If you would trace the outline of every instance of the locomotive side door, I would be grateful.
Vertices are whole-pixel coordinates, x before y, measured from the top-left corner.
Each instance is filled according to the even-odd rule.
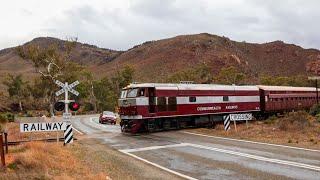
[[[149,113],[155,113],[156,102],[155,93],[155,88],[148,88],[148,92],[149,106]]]

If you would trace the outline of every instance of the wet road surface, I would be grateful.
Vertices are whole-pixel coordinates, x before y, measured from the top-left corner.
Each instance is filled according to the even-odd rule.
[[[79,116],[72,121],[74,128],[85,134],[89,138],[93,138],[130,156],[149,164],[186,179],[320,179],[320,151],[307,149],[282,146],[240,140],[236,140],[211,136],[205,136],[187,132],[187,130],[162,132],[138,135],[122,134],[118,125],[112,125],[98,124],[98,116]]]

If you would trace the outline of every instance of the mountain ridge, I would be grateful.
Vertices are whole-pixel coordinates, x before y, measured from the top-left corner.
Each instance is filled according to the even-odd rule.
[[[294,44],[288,44],[281,41],[275,41],[264,43],[255,43],[239,42],[231,40],[227,37],[214,35],[206,33],[201,34],[181,35],[164,39],[148,41],[130,48],[125,51],[118,51],[77,42],[75,47],[71,53],[71,59],[76,62],[85,66],[94,73],[97,77],[110,76],[120,68],[130,64],[135,69],[136,73],[135,80],[141,82],[164,82],[171,75],[177,72],[196,67],[199,63],[204,63],[210,67],[214,75],[217,74],[222,67],[234,66],[249,76],[253,78],[253,82],[257,82],[257,78],[263,74],[277,76],[307,75],[311,72],[319,72],[320,66],[320,51],[312,48],[306,49]],[[3,78],[6,73],[21,74],[32,77],[36,76],[31,63],[18,56],[14,47],[0,50],[0,74]],[[65,48],[61,45],[66,41],[57,38],[49,37],[39,37],[25,43],[21,46],[32,44],[42,47],[47,47],[53,44],[58,44],[59,50],[64,52]]]

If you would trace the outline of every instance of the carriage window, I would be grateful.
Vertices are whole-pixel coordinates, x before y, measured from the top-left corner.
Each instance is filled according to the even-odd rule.
[[[223,96],[223,101],[229,101],[229,96]]]
[[[196,102],[196,97],[189,97],[189,102]]]
[[[157,103],[158,111],[166,111],[166,106],[167,108],[166,103],[166,97],[158,97],[157,99]]]
[[[177,109],[177,101],[176,97],[169,97],[168,100],[168,111],[176,111]]]

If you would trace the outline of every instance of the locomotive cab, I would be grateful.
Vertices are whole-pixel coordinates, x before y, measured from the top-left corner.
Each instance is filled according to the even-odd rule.
[[[127,131],[134,132],[135,130],[140,128],[138,121],[141,120],[143,115],[148,112],[147,107],[149,104],[149,98],[147,97],[148,93],[148,88],[144,87],[134,87],[134,85],[123,89],[120,95],[120,97],[118,101],[119,107],[119,112],[121,121],[120,123],[122,132],[123,131]]]

